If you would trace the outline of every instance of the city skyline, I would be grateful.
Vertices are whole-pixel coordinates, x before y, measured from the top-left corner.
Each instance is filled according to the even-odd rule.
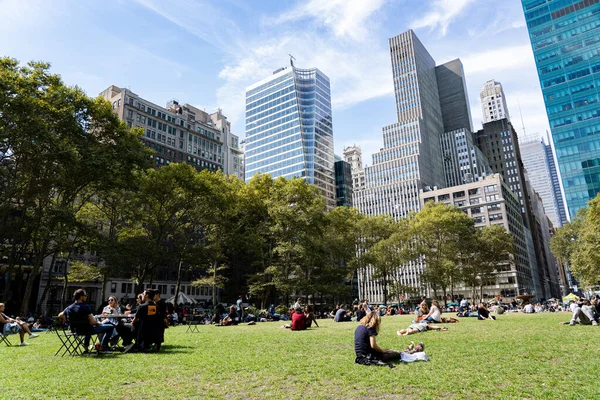
[[[0,1],[0,10],[5,17],[0,31],[6,40],[0,42],[0,53],[23,61],[40,60],[52,62],[54,72],[61,73],[67,84],[80,86],[92,97],[112,83],[128,86],[158,105],[171,98],[182,99],[209,113],[220,107],[232,123],[232,132],[244,138],[244,88],[288,63],[289,54],[294,54],[299,66],[315,66],[328,74],[331,79],[336,154],[341,154],[344,147],[355,143],[363,149],[363,162],[371,165],[371,155],[381,148],[380,128],[394,122],[393,85],[386,39],[413,28],[436,60],[441,64],[460,56],[465,68],[474,130],[481,126],[478,91],[487,80],[495,79],[503,83],[509,102],[510,114],[518,115],[517,100],[521,107],[527,132],[544,132],[548,126],[530,45],[520,4],[495,4],[482,7],[473,0],[420,2],[398,1],[262,2],[252,7],[240,1],[171,3],[146,0],[98,5],[64,0],[50,4],[36,1],[14,2]]]

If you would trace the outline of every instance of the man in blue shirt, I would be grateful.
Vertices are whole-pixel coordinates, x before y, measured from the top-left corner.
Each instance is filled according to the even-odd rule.
[[[114,326],[110,324],[101,324],[93,317],[91,308],[86,302],[87,298],[87,294],[86,290],[81,288],[76,290],[74,293],[75,302],[69,306],[65,308],[65,310],[59,314],[59,318],[63,321],[67,319],[71,327],[71,331],[79,335],[85,335],[84,340],[84,346],[87,351],[90,339],[92,334],[96,334],[103,335],[101,343],[97,348],[98,352],[111,352],[107,344],[114,333]]]

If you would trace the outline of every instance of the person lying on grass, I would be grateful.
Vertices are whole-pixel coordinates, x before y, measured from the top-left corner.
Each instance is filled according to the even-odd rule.
[[[395,367],[388,362],[400,360],[404,362],[423,361],[429,361],[424,352],[424,344],[420,343],[418,347],[409,348],[404,352],[400,352],[388,349],[381,348],[376,341],[376,337],[379,332],[381,318],[377,312],[371,312],[361,319],[355,331],[355,355],[356,353],[355,363],[363,365],[375,365]]]
[[[598,323],[594,316],[595,307],[591,305],[590,300],[584,300],[580,305],[577,303],[571,303],[570,306],[571,311],[573,312],[571,320],[568,322],[561,322],[561,324],[568,324],[572,326],[576,324],[589,325],[597,326]]]
[[[430,330],[442,331],[446,331],[449,329],[447,328],[429,324],[425,321],[421,321],[421,322],[409,325],[409,327],[405,329],[396,332],[400,336],[410,335]]]

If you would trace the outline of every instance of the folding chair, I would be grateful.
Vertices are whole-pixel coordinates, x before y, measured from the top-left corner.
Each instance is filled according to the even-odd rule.
[[[8,339],[4,334],[0,332],[0,343],[5,343],[6,345],[6,346],[10,347],[11,345],[10,341]]]
[[[69,331],[64,325],[62,329],[54,329],[61,343],[61,345],[55,355],[56,356],[62,351],[61,357],[67,354],[72,356],[77,355],[82,355],[84,351],[84,336],[78,335]]]
[[[193,332],[199,333],[198,325],[201,322],[192,316],[187,322],[187,328],[186,333],[195,333]]]

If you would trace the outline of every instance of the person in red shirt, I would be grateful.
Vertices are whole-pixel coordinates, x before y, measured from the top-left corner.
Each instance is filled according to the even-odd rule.
[[[306,328],[306,316],[303,312],[302,308],[301,307],[297,307],[292,315],[291,331],[292,330],[305,330]]]

